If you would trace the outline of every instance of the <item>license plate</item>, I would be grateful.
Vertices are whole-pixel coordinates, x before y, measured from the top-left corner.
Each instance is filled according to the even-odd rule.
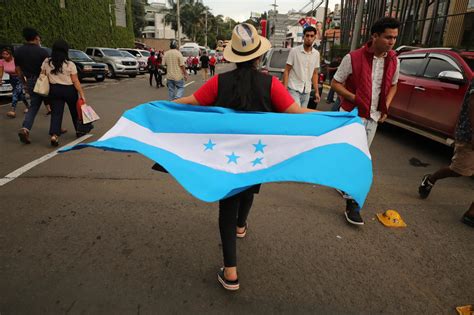
[[[96,77],[99,79],[103,78],[105,76],[101,75],[97,75]]]
[[[142,67],[141,66],[140,71],[144,71],[146,69]]]

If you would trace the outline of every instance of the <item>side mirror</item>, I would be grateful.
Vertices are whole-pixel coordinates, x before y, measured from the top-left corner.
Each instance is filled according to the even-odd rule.
[[[465,83],[464,77],[463,77],[462,73],[461,73],[457,71],[443,71],[439,73],[437,78],[441,81],[444,82],[456,84],[461,85]]]
[[[98,52],[97,55],[97,57],[103,57],[103,54],[100,52]]]

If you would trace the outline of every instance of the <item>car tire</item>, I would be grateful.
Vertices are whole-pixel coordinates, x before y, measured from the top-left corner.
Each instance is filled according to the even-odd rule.
[[[102,82],[106,79],[105,78],[103,75],[101,78],[95,77],[95,80],[98,82]]]
[[[136,74],[130,74],[129,77],[131,78],[135,78],[136,76]]]
[[[107,65],[108,69],[107,77],[111,79],[116,78],[116,75],[114,69],[111,65]]]

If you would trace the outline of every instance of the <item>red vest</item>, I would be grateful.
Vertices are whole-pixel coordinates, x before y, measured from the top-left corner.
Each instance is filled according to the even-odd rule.
[[[345,88],[356,95],[354,103],[342,98],[341,107],[346,111],[352,111],[356,106],[358,109],[359,116],[365,118],[370,118],[370,111],[372,95],[372,69],[374,54],[368,50],[372,43],[370,40],[366,45],[354,51],[350,52],[352,68],[352,73],[347,79],[345,83]],[[395,51],[390,50],[384,60],[384,72],[382,80],[381,91],[379,99],[379,103],[377,108],[381,113],[387,114],[386,98],[392,85],[392,80],[397,68],[397,57]]]

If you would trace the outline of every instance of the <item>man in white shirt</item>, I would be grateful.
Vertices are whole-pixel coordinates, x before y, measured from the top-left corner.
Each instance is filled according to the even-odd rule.
[[[304,28],[303,34],[304,40],[303,45],[297,46],[290,50],[283,76],[283,83],[296,102],[302,107],[307,107],[312,87],[313,85],[315,92],[315,100],[316,104],[320,101],[320,97],[318,89],[318,69],[320,65],[320,55],[318,51],[313,48],[313,43],[316,37],[316,29],[311,26]]]

